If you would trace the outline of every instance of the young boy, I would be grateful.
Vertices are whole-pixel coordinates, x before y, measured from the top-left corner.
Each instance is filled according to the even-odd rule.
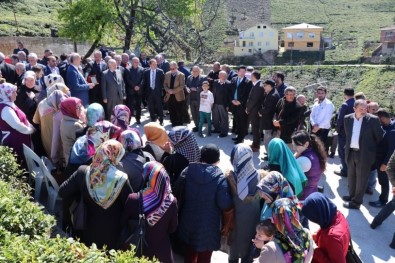
[[[203,125],[207,120],[207,136],[211,136],[211,115],[212,107],[214,103],[214,99],[213,95],[211,91],[209,91],[209,82],[205,80],[202,84],[202,88],[203,90],[200,94],[199,118],[199,126],[198,130],[199,134],[199,137],[203,137],[202,131]]]
[[[274,242],[272,241],[276,230],[275,225],[270,221],[272,220],[264,220],[263,222],[259,223],[256,227],[256,234],[254,239],[252,239],[253,244],[255,247],[255,251],[253,251],[251,256],[256,260],[253,262],[271,262],[269,261],[265,261],[265,259],[260,257],[261,251],[267,249],[272,246],[275,246]],[[256,258],[259,257],[257,261]]]

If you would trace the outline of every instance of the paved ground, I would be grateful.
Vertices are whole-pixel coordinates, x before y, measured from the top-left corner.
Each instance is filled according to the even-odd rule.
[[[395,216],[393,215],[386,220],[384,224],[373,230],[369,227],[369,223],[372,221],[374,216],[379,212],[379,208],[374,208],[369,206],[368,202],[377,200],[379,193],[380,187],[377,183],[376,192],[371,196],[365,194],[364,203],[359,210],[349,210],[342,207],[342,203],[341,196],[348,194],[347,189],[347,179],[337,176],[332,172],[339,169],[339,160],[337,156],[333,159],[328,159],[328,165],[325,174],[322,176],[320,184],[324,186],[324,193],[337,205],[339,210],[345,215],[350,225],[354,248],[362,259],[364,263],[383,262],[395,262],[395,251],[388,246],[392,239],[395,229]],[[221,150],[221,158],[219,166],[223,169],[227,169],[231,168],[230,159],[229,155],[234,145],[231,139],[234,135],[230,135],[222,139],[215,136],[203,138],[196,136],[199,144],[201,146],[207,143],[214,143],[218,145]],[[215,252],[212,257],[212,262],[219,263],[223,263],[227,262],[227,254],[222,252]],[[139,128],[143,131],[143,125],[150,121],[147,118],[147,110],[143,110],[144,116],[142,119],[142,124],[138,126],[132,125]],[[263,164],[258,153],[254,153],[254,161],[257,168],[262,166]],[[171,126],[167,117],[165,121],[165,129],[170,130]],[[310,227],[312,231],[316,231],[318,226],[310,222]],[[252,136],[248,135],[245,141],[246,144],[251,144]],[[183,262],[181,258],[177,258],[175,262]],[[189,124],[188,127],[193,128],[194,124]],[[261,152],[264,150],[262,146]]]

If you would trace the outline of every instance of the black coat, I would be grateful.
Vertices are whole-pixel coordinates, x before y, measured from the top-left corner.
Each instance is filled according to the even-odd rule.
[[[274,88],[268,94],[264,93],[263,101],[262,102],[262,106],[260,110],[260,114],[262,115],[262,126],[263,130],[270,130],[274,129],[273,123],[273,119],[276,112],[276,106],[280,98],[278,91]]]
[[[155,89],[153,90],[151,89],[150,84],[150,78],[151,70],[149,69],[146,70],[143,75],[143,92],[147,99],[152,95],[159,96],[161,99],[163,94],[164,86],[164,80],[165,76],[163,70],[157,67],[156,72],[155,85]]]
[[[230,87],[230,82],[226,80],[223,85],[218,81],[220,80],[215,80],[213,86],[213,91],[212,91],[214,98],[214,104],[221,105],[225,106],[223,107],[229,107],[228,94],[231,88]]]
[[[278,101],[276,108],[276,112],[277,118],[276,118],[279,122],[281,127],[280,128],[281,133],[280,137],[284,142],[288,144],[292,142],[291,136],[298,126],[300,121],[300,116],[301,106],[295,99],[291,102],[287,102],[284,97]]]
[[[17,95],[15,103],[26,115],[30,123],[33,123],[33,117],[35,113],[37,108],[37,104],[35,100],[30,98],[27,94],[27,92],[33,91],[34,93],[34,89],[29,89],[24,85],[19,88],[18,87]]]
[[[231,102],[234,98],[235,92],[237,87],[237,99],[241,104],[241,106],[245,109],[250,92],[252,88],[252,82],[245,77],[242,79],[238,87],[237,86],[238,77],[237,76],[233,78],[232,78],[230,86],[231,86],[231,88],[229,94],[228,93],[229,104],[232,105]]]
[[[4,78],[6,79],[6,82],[13,84],[15,84],[17,80],[17,75],[15,70],[15,66],[11,64],[7,64],[4,59],[0,64],[0,70],[3,77]]]
[[[249,94],[246,106],[246,109],[251,117],[253,115],[258,115],[258,112],[261,107],[262,100],[264,95],[264,90],[260,81],[258,81],[252,88]]]
[[[124,77],[126,92],[127,96],[137,94],[142,94],[142,89],[144,68],[140,66],[136,69],[132,67],[126,68],[125,69],[124,73]],[[134,87],[139,85],[140,89],[141,90],[135,92]]]

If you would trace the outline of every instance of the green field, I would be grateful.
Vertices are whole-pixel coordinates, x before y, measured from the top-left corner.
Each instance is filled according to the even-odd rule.
[[[283,27],[304,22],[324,27],[325,36],[329,36],[333,34],[336,49],[326,52],[326,61],[358,61],[363,54],[364,46],[365,41],[379,41],[380,32],[379,28],[394,24],[395,14],[395,0],[298,0],[272,0],[272,23],[274,27],[280,29]]]
[[[387,108],[394,113],[395,85],[395,68],[388,66],[328,66],[296,66],[266,67],[262,69],[262,79],[270,78],[272,71],[281,70],[285,72],[286,76],[285,82],[290,85],[295,86],[300,94],[308,94],[309,103],[312,103],[314,98],[314,90],[317,86],[311,84],[327,81],[322,84],[328,88],[328,95],[333,101],[337,108],[343,101],[343,90],[346,86],[355,88],[356,92],[364,92],[367,98],[373,101],[377,101],[381,106]]]

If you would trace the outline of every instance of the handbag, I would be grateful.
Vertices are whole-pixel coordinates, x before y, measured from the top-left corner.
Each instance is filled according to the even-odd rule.
[[[83,183],[80,190],[80,199],[78,200],[74,200],[69,209],[71,215],[71,219],[72,225],[74,230],[84,230],[86,225],[86,206],[83,197],[83,191],[85,184],[85,180],[83,180]]]
[[[350,240],[350,242],[346,256],[346,262],[349,263],[363,263],[362,261],[355,251],[352,244],[352,240]]]
[[[126,239],[125,244],[129,246],[129,248],[131,244],[135,246],[135,252],[137,257],[141,257],[143,254],[143,248],[147,246],[147,244],[145,240],[146,224],[147,224],[143,208],[143,199],[141,191],[138,194],[138,203],[139,215],[138,219],[128,221],[129,234],[130,233],[129,237]]]

